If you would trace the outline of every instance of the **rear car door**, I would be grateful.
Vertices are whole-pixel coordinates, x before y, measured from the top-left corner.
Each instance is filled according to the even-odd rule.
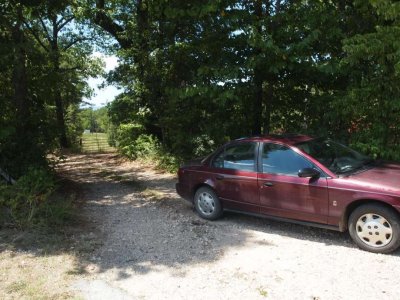
[[[271,143],[264,143],[263,147],[260,152],[259,166],[260,166],[259,182],[261,213],[280,217],[312,222],[322,223],[326,224],[328,217],[328,195],[327,180],[325,175],[320,169],[321,177],[317,178],[301,178],[297,175],[299,170],[305,168],[318,168],[306,158],[291,148],[284,145]]]
[[[214,188],[225,209],[242,210],[259,213],[259,198],[257,172],[257,154],[259,143],[255,142],[238,142],[233,144],[228,145],[215,155],[210,165],[212,173],[214,174]]]

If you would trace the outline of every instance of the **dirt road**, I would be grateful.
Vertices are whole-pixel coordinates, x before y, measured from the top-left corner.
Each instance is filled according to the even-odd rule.
[[[85,272],[72,284],[71,289],[80,293],[86,299],[292,299],[400,299],[400,258],[398,252],[392,255],[381,255],[364,252],[356,248],[346,234],[325,230],[278,222],[235,214],[225,214],[220,221],[208,222],[201,219],[193,212],[191,205],[178,197],[174,189],[175,178],[171,175],[158,172],[148,166],[120,161],[117,156],[109,154],[69,156],[60,169],[66,176],[82,185],[86,203],[82,212],[88,221],[87,237],[96,241],[94,250],[88,254],[88,260],[83,267]]]

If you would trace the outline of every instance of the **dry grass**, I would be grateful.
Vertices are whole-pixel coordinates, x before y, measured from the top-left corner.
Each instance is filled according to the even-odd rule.
[[[149,200],[162,200],[166,198],[165,192],[164,194],[163,192],[153,189],[146,188],[146,189],[141,192],[140,195]]]
[[[13,251],[7,250],[0,253],[0,295],[4,299],[78,299],[78,297],[71,292],[69,286],[74,277],[74,271],[76,265],[75,256],[65,253],[50,255],[38,255],[27,252]]]
[[[78,295],[73,292],[70,287],[72,282],[81,274],[85,264],[84,254],[92,252],[95,246],[94,241],[86,238],[86,224],[80,215],[74,215],[68,222],[52,226],[43,224],[22,230],[12,227],[0,228],[0,299],[78,299]],[[66,180],[60,180],[61,185],[57,192],[57,197],[64,201],[73,194],[72,200],[79,206],[82,194],[79,185],[72,181]]]

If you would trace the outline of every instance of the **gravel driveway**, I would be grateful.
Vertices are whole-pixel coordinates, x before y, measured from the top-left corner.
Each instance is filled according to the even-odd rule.
[[[192,299],[400,299],[400,263],[399,252],[389,255],[373,254],[357,249],[346,234],[230,213],[226,213],[221,220],[212,222],[200,219],[194,212],[190,204],[177,196],[174,189],[175,176],[158,172],[150,167],[136,162],[125,162],[111,154],[69,156],[60,168],[68,177],[82,184],[85,199],[84,214],[88,220],[88,236],[93,235],[100,242],[84,264],[85,273],[70,288],[79,291],[85,299]]]

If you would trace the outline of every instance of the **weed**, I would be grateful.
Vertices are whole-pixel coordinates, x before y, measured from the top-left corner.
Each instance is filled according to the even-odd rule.
[[[269,291],[265,290],[265,288],[261,286],[257,288],[257,290],[262,297],[266,297],[268,296],[268,292]]]
[[[162,192],[152,189],[146,188],[145,190],[141,192],[141,196],[150,200],[163,200],[165,198],[165,194]]]
[[[6,290],[7,293],[15,293],[20,292],[26,289],[28,285],[27,284],[26,282],[22,281],[16,281],[18,282],[14,282],[7,287]]]

